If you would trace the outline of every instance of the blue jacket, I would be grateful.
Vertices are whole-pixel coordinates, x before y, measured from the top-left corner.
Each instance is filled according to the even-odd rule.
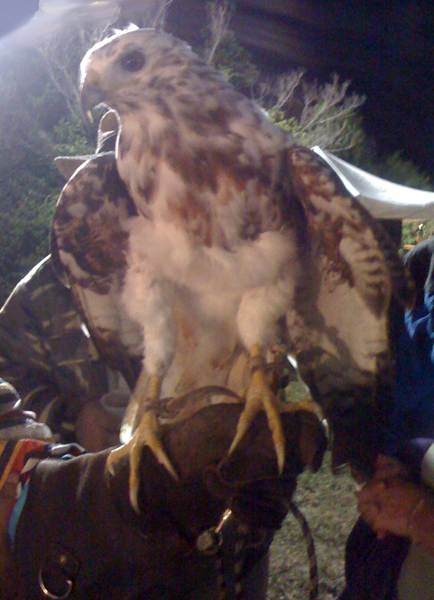
[[[424,304],[418,306],[405,314],[404,327],[399,338],[397,353],[397,382],[395,394],[395,406],[385,443],[384,452],[388,454],[394,454],[409,464],[416,473],[428,448],[434,441],[434,295],[426,292]]]

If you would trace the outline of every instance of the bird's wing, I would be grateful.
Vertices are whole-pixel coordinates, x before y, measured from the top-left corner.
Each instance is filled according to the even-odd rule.
[[[316,399],[324,406],[342,408],[354,404],[356,394],[369,394],[387,380],[391,380],[393,362],[390,350],[390,305],[393,295],[405,305],[412,303],[414,289],[396,250],[381,227],[359,203],[347,192],[339,179],[323,161],[308,149],[292,146],[286,150],[287,177],[293,195],[303,208],[297,235],[301,262],[303,266],[293,305],[287,315],[289,341],[295,355],[300,373]],[[373,403],[376,399],[364,397],[366,404]]]
[[[51,251],[57,276],[71,289],[86,325],[99,351],[107,361],[119,367],[120,356],[139,356],[140,334],[124,313],[119,297],[127,265],[128,233],[129,218],[136,215],[134,205],[117,173],[115,156],[113,152],[90,159],[77,170],[64,187],[57,204],[53,219],[51,235]],[[137,374],[129,373],[132,369],[126,366],[122,371],[126,371],[128,383],[133,384]]]

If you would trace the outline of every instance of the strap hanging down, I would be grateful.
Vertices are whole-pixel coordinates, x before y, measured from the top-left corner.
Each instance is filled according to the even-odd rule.
[[[198,551],[204,554],[216,556],[217,579],[218,589],[218,600],[245,600],[244,591],[242,583],[242,573],[245,550],[248,546],[249,537],[252,532],[252,528],[236,519],[231,509],[226,509],[218,525],[203,532],[198,538],[196,544]],[[318,600],[318,571],[314,541],[307,521],[294,502],[289,502],[288,507],[301,525],[304,536],[306,540],[309,565],[309,600]]]
[[[313,537],[306,519],[302,513],[294,502],[289,502],[289,508],[295,517],[299,522],[301,526],[303,534],[306,540],[309,566],[309,600],[318,600],[318,571],[316,555]]]

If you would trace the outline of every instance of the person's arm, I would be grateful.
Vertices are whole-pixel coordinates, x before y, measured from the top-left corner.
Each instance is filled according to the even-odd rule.
[[[59,392],[51,376],[50,353],[43,336],[43,329],[40,316],[38,316],[38,300],[32,305],[33,296],[37,294],[37,289],[34,289],[32,278],[19,282],[0,311],[0,376],[14,386],[18,390],[24,405],[31,397],[35,398],[39,394],[45,394],[48,404]],[[44,272],[48,267],[42,266],[37,273],[42,275],[41,285],[47,284]]]
[[[49,258],[37,266],[16,288],[0,311],[0,376],[14,385],[21,397],[21,408],[35,412],[38,420],[46,422],[60,441],[75,441],[75,425],[82,408],[89,402],[98,402],[109,390],[109,377],[107,368],[99,356],[75,308],[71,292],[58,281]],[[104,447],[114,443],[114,439],[110,438]]]

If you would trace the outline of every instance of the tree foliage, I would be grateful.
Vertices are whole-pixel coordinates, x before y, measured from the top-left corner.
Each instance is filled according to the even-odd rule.
[[[251,94],[258,82],[260,77],[260,72],[258,68],[252,61],[250,53],[244,48],[239,43],[234,32],[229,30],[222,41],[215,50],[212,56],[212,64],[221,71],[225,72],[232,85],[244,93]]]
[[[202,56],[215,67],[225,73],[234,87],[243,92],[252,95],[260,77],[260,70],[254,63],[248,50],[240,44],[235,33],[228,27],[234,12],[234,6],[226,2],[211,1],[207,4],[208,14],[208,27],[204,30],[202,47],[197,49]]]
[[[340,82],[338,75],[333,75],[331,81],[324,84],[307,80],[305,71],[297,70],[281,76],[271,83],[262,84],[261,88],[262,102],[266,107],[270,116],[275,123],[293,136],[295,142],[308,147],[320,146],[324,149],[337,153],[347,152],[363,142],[365,136],[358,111],[365,101],[365,96],[347,92],[351,81]]]
[[[64,182],[54,165],[53,159],[59,155],[72,155],[89,153],[93,145],[91,141],[95,134],[95,126],[91,127],[86,124],[80,108],[77,77],[79,61],[89,43],[99,32],[88,32],[83,28],[56,33],[36,47],[26,49],[2,57],[0,67],[0,129],[2,133],[2,143],[0,147],[0,204],[2,211],[0,222],[0,235],[3,242],[0,258],[2,277],[0,284],[0,298],[4,299],[14,285],[31,267],[48,253],[50,225],[56,201]]]

